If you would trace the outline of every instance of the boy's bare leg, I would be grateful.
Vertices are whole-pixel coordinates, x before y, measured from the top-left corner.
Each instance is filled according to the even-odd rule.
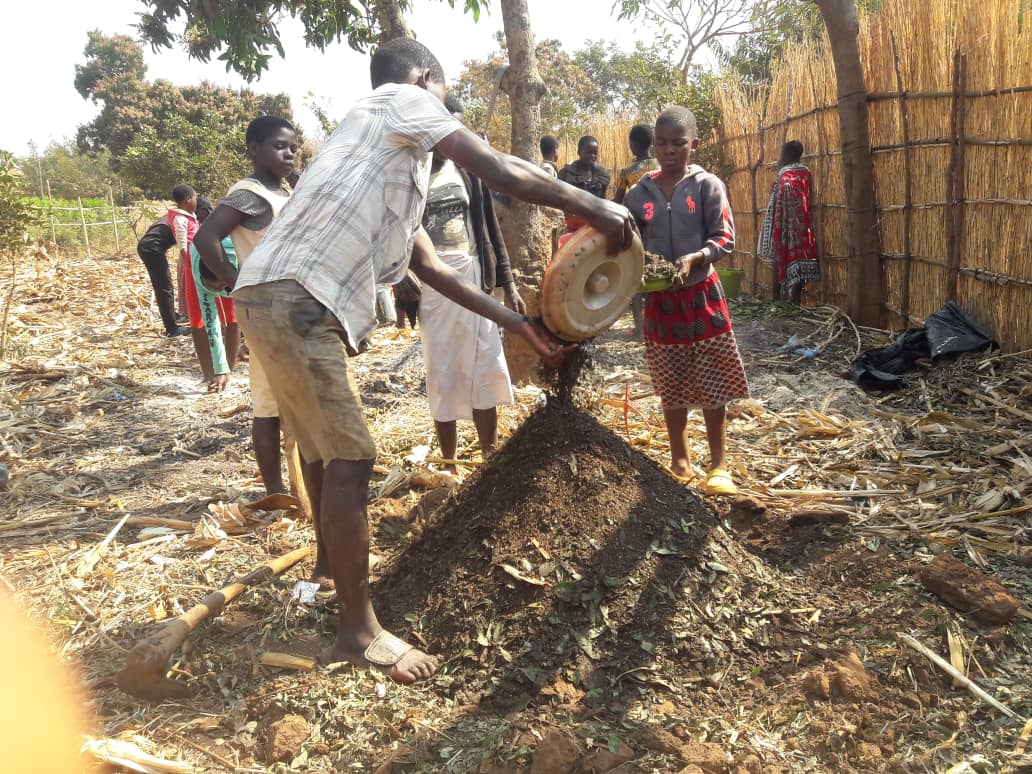
[[[703,410],[705,424],[711,459],[711,468],[721,468],[725,467],[726,445],[726,407],[722,406],[718,408]]]
[[[447,459],[454,459],[457,452],[457,421],[440,422],[435,420],[435,427],[439,445],[441,450],[442,458]],[[456,471],[455,465],[445,465],[445,469],[452,472]]]
[[[797,283],[789,292],[789,301],[796,305],[800,305],[803,287],[803,283]]]
[[[256,459],[266,490],[267,494],[287,493],[283,481],[281,467],[280,433],[280,422],[279,417],[254,417],[252,424],[252,441]]]
[[[497,435],[498,417],[497,408],[489,409],[473,409],[472,416],[482,453],[485,459],[494,451],[497,445]]]
[[[322,491],[324,484],[324,471],[322,462],[308,463],[302,459],[302,472],[312,511],[313,525],[316,536],[317,549],[316,558],[310,581],[319,584],[322,590],[333,590],[334,584],[329,554],[325,543],[322,527],[321,513]]]
[[[212,382],[215,378],[214,367],[207,334],[204,328],[191,328],[191,335],[194,347],[202,373],[204,381],[208,383]]]
[[[365,663],[363,653],[382,629],[371,604],[368,579],[369,549],[369,534],[366,510],[368,486],[374,460],[332,460],[325,469],[319,516],[326,544],[332,557],[331,562],[340,608],[340,629],[330,657],[334,660],[344,660],[359,664]],[[436,660],[416,649],[407,652],[389,671],[389,676],[399,682],[408,683],[429,678],[436,670]]]
[[[668,433],[671,452],[671,470],[675,475],[683,477],[691,477],[693,473],[687,449],[688,440],[687,435],[687,425],[688,409],[664,409],[663,413]]]
[[[240,336],[239,325],[236,323],[231,323],[223,328],[223,336],[225,344],[227,362],[231,370],[236,366],[239,354]]]

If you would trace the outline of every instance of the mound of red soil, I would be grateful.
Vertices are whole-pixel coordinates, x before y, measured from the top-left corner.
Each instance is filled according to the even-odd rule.
[[[405,629],[405,621],[456,669],[473,669],[485,691],[531,696],[555,682],[562,669],[585,689],[608,686],[629,669],[639,681],[661,670],[655,665],[677,659],[698,675],[717,662],[713,640],[733,641],[743,604],[742,581],[751,558],[719,527],[715,515],[685,487],[586,413],[552,403],[533,414],[499,452],[431,516],[420,540],[397,558],[374,589],[378,606],[392,623]]]

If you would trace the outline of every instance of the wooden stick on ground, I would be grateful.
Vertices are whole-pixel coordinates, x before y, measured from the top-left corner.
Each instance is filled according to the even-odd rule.
[[[75,570],[75,575],[81,577],[90,574],[118,533],[127,522],[131,515],[126,513],[116,525],[111,530],[100,543],[99,543],[86,555],[79,562]]]
[[[907,494],[906,490],[901,489],[851,490],[811,489],[780,489],[763,487],[768,495],[789,498],[808,498],[843,499],[898,496]]]
[[[976,697],[1009,717],[1020,718],[1015,712],[1000,702],[956,669],[947,661],[909,635],[897,632],[897,638],[906,645],[927,658],[953,678],[954,682],[964,687]]]
[[[1032,421],[1032,414],[1028,413],[990,395],[979,393],[967,387],[957,387],[958,391],[976,399],[980,400],[1027,421]]]

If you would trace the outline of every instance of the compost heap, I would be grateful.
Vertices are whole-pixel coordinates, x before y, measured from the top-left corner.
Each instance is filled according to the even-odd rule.
[[[635,680],[660,680],[658,663],[680,662],[667,679],[682,682],[687,674],[709,674],[721,659],[722,642],[739,643],[740,611],[749,607],[742,589],[754,560],[720,525],[710,509],[656,464],[587,414],[554,399],[537,411],[477,473],[427,517],[422,539],[394,560],[375,589],[377,601],[393,625],[413,628],[434,652],[453,662],[448,671],[466,671],[463,684],[503,709],[525,703],[564,673],[585,687],[607,688],[630,669]],[[755,592],[761,584],[745,582]]]

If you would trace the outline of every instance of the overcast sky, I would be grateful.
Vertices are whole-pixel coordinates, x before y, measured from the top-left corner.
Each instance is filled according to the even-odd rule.
[[[51,141],[74,136],[77,125],[90,121],[98,108],[80,97],[73,87],[74,66],[82,62],[87,31],[96,28],[107,34],[134,34],[135,14],[144,8],[140,0],[101,0],[95,3],[78,0],[31,1],[5,4],[4,19],[0,26],[0,59],[5,75],[0,91],[8,118],[0,123],[0,148],[24,156],[32,139],[42,149]],[[305,129],[314,133],[318,127],[311,113],[303,108],[303,100],[310,91],[329,104],[331,116],[343,116],[351,102],[368,90],[368,58],[338,43],[324,53],[304,48],[300,25],[288,20],[282,24],[287,58],[272,60],[270,71],[250,86],[260,92],[287,92],[292,98],[295,115]],[[415,0],[415,11],[409,20],[419,37],[440,59],[450,80],[460,73],[464,61],[482,58],[495,48],[493,36],[503,26],[497,0],[478,21],[438,0]],[[646,40],[649,32],[640,25],[618,24],[609,14],[610,0],[528,0],[533,29],[538,39],[557,38],[572,52],[587,40],[616,40],[623,48],[632,48],[637,37]],[[191,61],[180,50],[164,50],[157,54],[145,49],[148,80],[167,79],[180,86],[207,80],[232,87],[248,85],[240,78],[226,73],[223,63]]]

